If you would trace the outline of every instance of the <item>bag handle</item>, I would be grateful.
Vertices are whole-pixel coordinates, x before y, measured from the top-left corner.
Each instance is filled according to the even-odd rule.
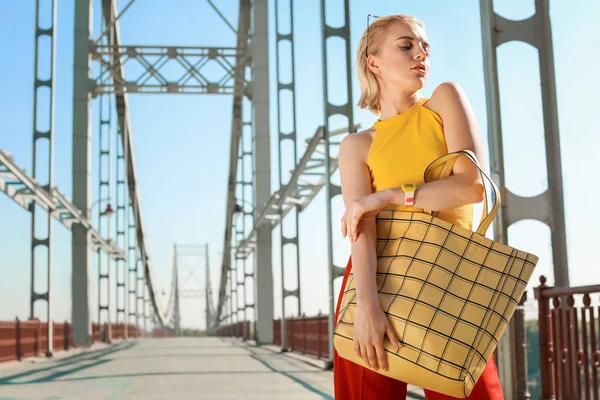
[[[428,168],[425,173],[425,182],[433,180],[433,172],[439,165],[443,163],[442,171],[437,179],[442,179],[447,177],[451,175],[454,165],[460,155],[463,155],[467,157],[474,163],[478,166],[478,161],[474,155],[468,150],[465,150],[465,152],[470,152],[466,154],[459,154],[455,156],[451,155],[457,153],[451,153],[448,155],[440,157],[440,159],[434,160]],[[480,219],[480,223],[485,219],[486,213],[488,209],[487,198],[487,192],[484,185],[485,195],[483,201],[484,202]],[[443,157],[448,159],[442,159]],[[437,217],[437,211],[436,214]]]
[[[485,236],[486,232],[499,211],[501,204],[501,198],[499,190],[491,178],[482,170],[474,153],[469,150],[462,150],[450,153],[440,157],[432,162],[425,170],[424,177],[425,182],[431,181],[434,170],[441,165],[443,165],[442,171],[438,179],[442,179],[448,177],[452,172],[453,167],[459,156],[464,156],[472,162],[478,169],[482,177],[486,179],[490,184],[493,190],[494,196],[492,209],[488,213],[487,189],[484,181],[484,196],[482,213],[479,226],[475,232]]]

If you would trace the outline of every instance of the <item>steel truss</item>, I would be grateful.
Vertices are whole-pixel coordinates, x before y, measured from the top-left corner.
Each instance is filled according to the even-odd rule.
[[[153,309],[153,319],[163,326],[172,320],[174,308],[178,308],[171,294],[166,312],[160,309],[151,275],[151,268],[145,236],[138,188],[127,94],[132,93],[198,94],[234,94],[234,116],[233,131],[241,130],[241,99],[244,95],[251,96],[244,74],[247,62],[247,35],[249,24],[241,25],[238,37],[238,46],[234,48],[224,47],[157,46],[121,45],[119,19],[135,0],[130,1],[118,16],[114,0],[102,0],[106,29],[96,40],[88,43],[88,51],[91,59],[101,64],[101,74],[93,79],[94,84],[88,89],[92,97],[104,94],[115,94],[120,136],[124,153],[118,160],[124,160],[128,186],[131,211],[134,219],[130,224],[130,230],[136,229],[135,239],[139,250],[138,263],[142,263],[147,287],[147,296],[135,295],[137,309],[139,300],[151,301]],[[129,80],[125,78],[125,64],[137,63],[142,71],[135,79]],[[209,66],[217,64],[224,71],[220,79],[211,81],[204,72]],[[250,4],[248,0],[240,0],[240,21],[249,21]],[[185,71],[173,81],[168,79],[166,70],[174,64]],[[231,29],[232,27],[210,0],[210,4]],[[138,276],[138,264],[133,269],[130,264],[128,271]],[[119,307],[118,312],[127,315],[128,303],[127,308]],[[101,43],[106,34],[110,39],[108,44]],[[124,240],[124,229],[119,229],[118,235]],[[134,291],[125,289],[125,293],[132,296]],[[118,285],[125,288],[126,282],[119,282]],[[123,211],[125,206],[119,205],[118,210]],[[237,145],[234,134],[232,145]],[[119,176],[118,185],[124,183]],[[121,265],[119,272],[125,268]]]
[[[247,91],[247,86],[245,77],[248,61],[247,57],[250,26],[250,14],[251,8],[249,0],[240,0],[240,8],[238,20],[238,31],[236,47],[239,51],[237,55],[233,96],[233,118],[231,132],[229,177],[227,191],[226,217],[224,237],[223,256],[219,286],[218,302],[214,312],[210,317],[209,329],[211,330],[220,324],[225,317],[221,315],[225,307],[226,299],[230,296],[226,294],[227,288],[228,276],[233,268],[231,260],[233,254],[232,247],[235,222],[233,218],[236,206],[236,188],[238,184],[238,161],[242,160],[241,164],[243,169],[244,147],[240,146],[244,125],[242,112],[244,95]],[[253,273],[247,276],[245,272],[243,283]],[[254,180],[253,175],[250,185],[251,187]],[[252,131],[252,125],[246,128]],[[244,213],[244,222],[246,214]]]
[[[124,94],[129,93],[160,93],[183,94],[220,94],[233,95],[235,87],[234,80],[236,59],[240,57],[239,51],[234,47],[210,47],[121,45],[117,46],[95,44],[91,49],[93,59],[101,63],[105,70],[96,79],[92,93],[96,95],[104,93]],[[134,62],[141,71],[135,78],[127,80],[123,77],[114,77],[114,71]],[[222,71],[222,75],[219,79],[211,81],[203,71],[217,64]],[[171,80],[167,76],[167,69],[173,70],[174,66],[178,66],[177,70],[183,70],[177,78]],[[114,79],[110,79],[112,73]]]
[[[290,172],[290,178],[288,184],[283,186],[280,190],[274,193],[257,218],[254,227],[245,239],[240,242],[236,249],[235,257],[239,259],[246,259],[256,246],[256,235],[257,229],[266,224],[270,225],[273,230],[280,222],[293,208],[298,207],[300,213],[307,207],[325,185],[330,177],[334,174],[338,167],[337,155],[330,157],[330,168],[329,175],[326,174],[325,143],[323,136],[323,127],[321,126],[316,131],[312,138],[306,141],[306,150],[296,169]],[[329,137],[339,137],[348,133],[348,129],[340,129],[329,132]],[[359,129],[361,125],[355,124],[354,130]],[[330,142],[330,145],[340,144],[336,142]]]
[[[85,219],[80,211],[54,187],[49,191],[45,188],[40,186],[37,181],[28,176],[20,167],[15,164],[10,154],[0,150],[0,190],[26,210],[30,210],[34,203],[50,213],[50,216],[58,221],[68,229],[74,224],[80,224],[88,229],[90,236],[90,246],[93,251],[103,251],[112,259],[126,259],[126,255],[113,240],[105,240],[92,226],[89,220]]]

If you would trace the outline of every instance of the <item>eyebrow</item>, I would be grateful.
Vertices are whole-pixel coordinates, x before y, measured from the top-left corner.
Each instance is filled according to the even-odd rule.
[[[401,36],[403,37],[399,37],[395,40],[398,41],[396,40],[406,39],[414,41],[415,39],[414,37],[408,36]],[[424,42],[424,44],[426,47],[430,47],[429,43],[428,42]]]

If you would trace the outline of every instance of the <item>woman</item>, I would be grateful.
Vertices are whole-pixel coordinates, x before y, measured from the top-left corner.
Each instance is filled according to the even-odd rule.
[[[361,90],[360,108],[368,108],[380,117],[372,128],[346,137],[340,145],[339,165],[343,198],[346,208],[342,221],[342,235],[351,240],[351,257],[346,268],[342,290],[352,267],[357,291],[357,311],[354,327],[354,350],[372,369],[364,368],[335,354],[334,363],[335,398],[342,400],[398,400],[406,398],[407,384],[376,373],[380,369],[387,370],[387,356],[383,347],[384,334],[398,346],[402,346],[380,305],[376,285],[376,214],[383,209],[418,211],[425,209],[438,212],[437,217],[472,230],[473,204],[483,200],[483,186],[479,173],[472,163],[461,156],[455,164],[452,175],[447,178],[424,183],[423,174],[426,167],[435,159],[450,152],[469,148],[481,162],[484,155],[477,127],[470,104],[458,85],[446,82],[438,86],[429,99],[419,97],[419,90],[425,86],[429,71],[429,46],[423,24],[413,17],[399,15],[377,18],[362,35],[358,48],[357,66]],[[492,357],[471,393],[469,399],[503,399],[497,371]],[[452,397],[425,390],[427,400],[448,399]],[[340,292],[336,314],[336,322],[342,297]]]

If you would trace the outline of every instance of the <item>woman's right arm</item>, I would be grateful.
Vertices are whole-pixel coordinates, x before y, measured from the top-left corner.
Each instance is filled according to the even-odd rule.
[[[377,292],[376,279],[377,262],[376,249],[376,222],[375,217],[367,217],[360,220],[358,227],[361,233],[355,241],[351,241],[351,252],[353,272],[357,295],[357,313],[354,326],[354,349],[357,355],[363,359],[367,365],[376,370],[380,367],[385,371],[388,367],[387,359],[383,345],[384,334],[386,334],[391,342],[400,347],[400,343],[393,329],[381,307]],[[343,139],[340,148],[338,157],[343,200],[346,207],[352,202],[362,197],[372,193],[370,175],[366,162],[366,156],[372,140],[364,134],[352,134]]]
[[[376,266],[377,262],[376,251],[376,223],[375,218],[364,218],[359,221],[358,229],[361,233],[356,240],[351,242],[351,255],[353,265],[358,266],[353,268],[357,293],[357,301],[366,305],[371,305],[376,302],[379,306],[376,283]],[[359,134],[352,134],[342,140],[338,157],[343,200],[346,207],[352,202],[362,197],[372,193],[370,177],[364,154],[369,145],[369,138]]]

